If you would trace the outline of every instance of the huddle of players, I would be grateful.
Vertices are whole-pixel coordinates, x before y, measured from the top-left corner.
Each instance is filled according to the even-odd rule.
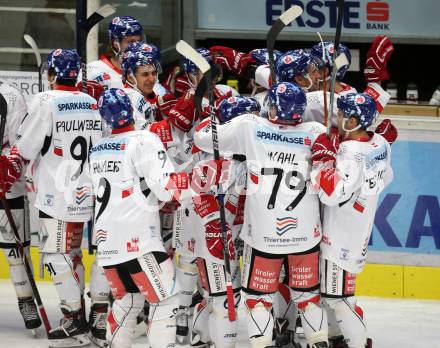
[[[322,82],[328,78],[333,43],[316,44],[309,52],[297,50],[278,55],[276,62],[279,84],[270,82],[266,53],[258,49],[246,54],[221,46],[198,50],[212,64],[253,79],[266,90],[255,99],[243,97],[226,85],[215,85],[216,112],[221,124],[218,128],[220,151],[228,160],[212,161],[211,127],[206,97],[200,117],[195,112],[194,91],[202,76],[192,61],[184,60],[177,75],[175,70],[164,85],[158,84],[160,52],[155,46],[145,43],[141,25],[132,17],[115,17],[108,28],[113,53],[88,66],[89,92],[98,100],[78,91],[79,58],[73,50],[55,50],[48,57],[50,90],[36,95],[27,112],[24,105],[14,116],[8,111],[8,140],[16,137],[7,156],[0,156],[0,181],[9,201],[23,196],[24,192],[13,194],[29,161],[33,160],[33,177],[37,190],[36,204],[41,222],[40,248],[59,295],[64,319],[49,335],[50,346],[64,347],[88,345],[92,341],[100,346],[131,347],[139,314],[147,301],[149,305],[148,334],[151,347],[174,347],[176,340],[176,318],[179,336],[185,336],[192,294],[199,276],[206,298],[194,308],[191,346],[235,347],[238,322],[229,322],[226,304],[226,287],[218,203],[213,188],[220,183],[225,196],[227,231],[236,304],[244,297],[249,337],[252,347],[272,346],[274,327],[279,337],[293,331],[298,310],[310,347],[328,347],[327,311],[336,318],[340,330],[348,347],[364,347],[366,340],[365,322],[354,296],[356,273],[362,271],[379,194],[391,180],[390,145],[398,134],[389,121],[382,122],[374,133],[367,131],[388,100],[379,82],[386,79],[386,65],[393,47],[386,37],[377,37],[368,54],[366,73],[368,87],[363,94],[340,82],[348,66],[338,71],[336,115],[330,117],[334,127],[329,138],[325,133]],[[94,217],[94,243],[97,247],[96,260],[91,271],[90,293],[92,304],[89,325],[84,317],[84,270],[80,248],[84,223],[92,218],[93,213]],[[27,328],[41,325],[22,268],[20,257],[9,257],[12,277]],[[7,245],[13,251],[14,243],[9,233],[3,233]],[[11,206],[21,222],[22,205]],[[114,301],[108,311],[108,298],[111,289]],[[3,86],[2,94],[13,95],[13,90]],[[244,242],[243,250],[239,251],[238,234]],[[243,256],[243,267],[240,275],[239,255]],[[341,50],[349,57],[349,50],[343,45]]]

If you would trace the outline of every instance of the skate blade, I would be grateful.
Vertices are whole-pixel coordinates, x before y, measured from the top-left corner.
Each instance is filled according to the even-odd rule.
[[[89,337],[90,341],[95,345],[99,347],[106,347],[108,341],[100,339],[90,334]]]
[[[49,340],[49,347],[54,348],[63,348],[78,347],[90,345],[91,342],[87,334],[81,334],[63,339],[59,339]]]

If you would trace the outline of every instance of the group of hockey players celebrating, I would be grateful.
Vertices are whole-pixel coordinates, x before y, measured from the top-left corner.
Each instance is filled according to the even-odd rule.
[[[368,52],[365,73],[367,88],[361,93],[342,81],[348,65],[337,70],[335,107],[327,107],[334,45],[331,41],[319,42],[308,50],[274,51],[277,81],[271,81],[267,50],[256,49],[246,54],[221,45],[197,50],[210,64],[214,102],[210,106],[206,93],[199,109],[195,92],[203,77],[195,63],[185,57],[160,84],[160,49],[146,42],[141,24],[131,16],[115,17],[108,26],[110,52],[87,66],[88,94],[81,92],[80,59],[75,50],[57,49],[49,53],[47,78],[51,89],[37,94],[28,107],[17,90],[4,84],[0,86],[0,93],[7,99],[8,109],[0,167],[1,196],[6,198],[20,230],[22,241],[28,250],[30,237],[25,235],[23,207],[25,169],[30,165],[40,222],[39,249],[56,288],[63,317],[59,326],[47,333],[50,347],[71,347],[92,344],[117,348],[131,347],[139,327],[145,328],[151,348],[171,347],[188,340],[190,346],[226,348],[237,346],[238,320],[231,320],[229,305],[233,304],[247,325],[250,346],[259,348],[294,344],[298,314],[309,347],[364,347],[368,344],[364,319],[355,297],[356,275],[363,270],[379,194],[392,179],[391,146],[398,132],[388,119],[374,125],[389,97],[379,84],[387,78],[387,64],[394,47],[385,36],[377,37]],[[0,246],[7,255],[20,309],[27,329],[41,326],[32,292],[3,209]],[[81,247],[83,231],[89,220],[93,220],[93,244],[96,250],[95,261],[90,271],[90,317],[86,319],[84,276]],[[261,91],[253,97],[242,96],[230,86],[217,84],[223,69],[249,80]],[[217,136],[221,159],[214,159],[211,117],[214,112],[218,121]],[[231,277],[234,302],[228,301],[226,278]],[[350,50],[341,43],[339,51],[350,61]],[[191,306],[196,287],[201,294],[201,301]],[[220,198],[224,204],[226,221],[221,220]],[[230,263],[230,273],[226,271],[225,260]]]

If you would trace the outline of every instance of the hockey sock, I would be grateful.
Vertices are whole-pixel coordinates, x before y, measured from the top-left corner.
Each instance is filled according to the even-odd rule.
[[[64,254],[46,253],[44,257],[45,268],[49,271],[61,302],[65,304],[73,311],[79,311],[81,308],[81,298],[83,286],[80,280],[80,275],[74,270],[74,263],[70,255],[71,254]]]
[[[248,332],[252,348],[263,348],[272,344],[274,321],[272,310],[273,298],[273,294],[260,294],[262,295],[245,294],[246,318],[247,318]]]
[[[95,260],[91,267],[90,282],[90,294],[92,305],[96,303],[108,303],[109,299],[110,289],[107,279],[105,276],[104,270],[102,267],[98,266]]]
[[[33,294],[24,265],[22,257],[19,254],[17,249],[13,248],[9,249],[3,249],[4,253],[7,258],[8,263],[10,267],[10,272],[11,280],[13,284],[18,298],[33,297]],[[25,247],[25,252],[30,261],[29,254],[29,247]]]
[[[226,296],[221,296],[211,297],[209,301],[211,305],[211,312],[209,316],[209,330],[211,334],[211,339],[216,347],[227,348],[234,348],[236,344],[236,340],[238,331],[238,320],[231,322],[228,317],[227,302]],[[236,309],[238,306],[238,302],[235,305]]]
[[[195,344],[198,342],[208,343],[210,341],[209,322],[209,307],[207,299],[203,299],[200,303],[196,304],[194,308],[193,321],[191,340],[191,344]]]
[[[326,300],[329,306],[334,309],[334,313],[339,325],[339,327],[347,343],[350,348],[361,348],[365,347],[366,338],[366,326],[363,317],[362,309],[356,305],[357,299],[353,297],[337,298],[327,298]]]
[[[308,343],[311,346],[316,343],[321,342],[328,342],[328,329],[327,316],[325,310],[321,307],[320,300],[320,296],[313,293],[299,293],[301,297],[295,297],[300,301],[295,301],[297,304],[301,318],[303,330]],[[310,299],[305,300],[306,296]]]
[[[113,348],[129,348],[132,346],[136,324],[136,320],[138,313],[142,310],[144,302],[144,297],[139,293],[126,293],[123,297],[114,301],[107,320],[107,329],[106,336],[109,346]]]
[[[188,257],[184,255],[179,255],[177,259],[176,266],[176,273],[177,281],[180,285],[179,300],[179,305],[182,307],[189,307],[192,302],[192,296],[196,287],[198,274],[198,270],[193,257]]]
[[[174,347],[176,340],[176,323],[175,314],[178,308],[178,295],[174,295],[164,300],[157,303],[151,303],[149,315],[149,320],[148,337],[151,348],[155,348]]]

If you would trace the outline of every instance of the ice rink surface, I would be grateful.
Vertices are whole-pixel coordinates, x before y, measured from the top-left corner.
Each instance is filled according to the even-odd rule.
[[[361,297],[359,303],[363,309],[367,319],[368,336],[373,338],[373,348],[440,348],[440,301],[431,301]],[[0,347],[24,348],[31,347],[39,348],[48,347],[43,328],[38,329],[36,339],[25,328],[18,310],[15,294],[10,281],[0,280]],[[58,302],[55,290],[52,284],[48,282],[39,282],[38,287],[52,325],[56,325],[61,317],[61,313],[57,306]],[[250,347],[247,338],[246,325],[240,312],[240,325],[239,341],[236,347],[245,348]],[[149,348],[145,335],[136,341],[134,348]],[[176,347],[189,347],[176,345]],[[90,347],[94,347],[93,343]]]

